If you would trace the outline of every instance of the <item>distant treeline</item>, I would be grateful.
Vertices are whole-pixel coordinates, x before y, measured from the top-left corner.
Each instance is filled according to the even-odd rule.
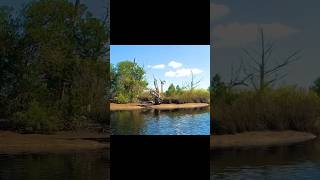
[[[118,103],[129,103],[143,101],[153,101],[155,97],[150,94],[150,89],[146,87],[149,85],[145,78],[145,72],[144,68],[138,65],[135,61],[121,61],[115,65],[111,65],[110,71],[111,73],[111,101]],[[196,88],[200,81],[195,81],[193,75],[192,76],[191,81],[184,86],[180,87],[179,85],[170,84],[166,91],[163,90],[163,84],[166,83],[165,80],[161,80],[154,77],[154,88],[150,88],[157,92],[161,95],[162,103],[172,103],[176,104],[187,103],[209,103],[209,99],[210,95],[209,90]],[[160,87],[158,86],[158,79],[160,82]]]
[[[108,124],[108,114],[106,106],[107,81],[109,66],[108,26],[107,21],[96,18],[89,12],[84,4],[76,3],[74,4],[66,0],[41,0],[29,2],[17,15],[10,7],[0,7],[0,119],[8,119],[13,129],[27,129],[33,132],[46,132],[71,129],[84,126],[90,122],[99,122],[103,124]]]

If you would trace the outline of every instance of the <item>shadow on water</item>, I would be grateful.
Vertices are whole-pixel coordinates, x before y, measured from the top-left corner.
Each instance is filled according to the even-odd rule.
[[[297,179],[320,179],[320,139],[315,140],[288,146],[252,148],[242,149],[219,149],[211,151],[211,170],[210,174],[211,180],[224,179]]]
[[[94,151],[77,153],[61,154],[32,154],[10,155],[0,154],[0,180],[35,180],[37,179],[46,180],[105,180],[110,179],[110,173],[109,152],[103,151]]]
[[[194,109],[182,109],[168,110],[146,109],[141,110],[121,111],[115,111],[111,112],[111,128],[113,134],[206,134],[206,135],[210,133],[210,117],[208,108],[196,108]]]

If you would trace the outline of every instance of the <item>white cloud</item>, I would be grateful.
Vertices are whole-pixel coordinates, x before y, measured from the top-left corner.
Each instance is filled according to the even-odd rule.
[[[191,76],[191,71],[194,75],[199,74],[201,74],[203,71],[201,69],[195,68],[180,68],[182,69],[178,69],[175,71],[167,71],[165,74],[166,77],[186,77]]]
[[[175,69],[176,69],[182,66],[182,63],[180,63],[175,61],[171,61],[168,63],[168,67],[169,66]]]
[[[165,65],[163,64],[160,64],[152,66],[153,69],[161,69],[165,68]]]
[[[283,38],[289,36],[298,32],[298,30],[296,29],[283,24],[278,23],[262,24],[249,23],[245,24],[235,23],[230,23],[232,24],[223,25],[219,25],[213,28],[213,29],[211,33],[212,41],[216,46],[217,47],[228,47],[241,46],[247,43],[253,42],[257,40],[257,29],[259,26],[263,28],[265,35],[268,39],[276,39]]]
[[[175,77],[176,73],[177,72],[171,71],[167,71],[166,73],[165,71],[165,76],[168,77]]]
[[[151,65],[147,65],[147,68],[151,68],[152,66]]]
[[[230,13],[230,11],[229,7],[226,6],[221,4],[210,3],[210,20],[213,21],[221,17],[225,16]]]

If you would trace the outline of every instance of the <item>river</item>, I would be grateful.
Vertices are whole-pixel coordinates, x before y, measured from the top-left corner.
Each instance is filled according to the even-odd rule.
[[[121,135],[210,135],[210,114],[208,108],[196,108],[194,109],[188,109],[166,110],[159,110],[151,109],[141,110],[119,111],[115,111],[111,112],[111,126],[112,134]]]
[[[246,179],[270,179],[275,180],[309,179],[320,179],[320,139],[318,139],[293,145],[280,146],[276,147],[244,148],[240,149],[216,149],[211,152],[211,161],[210,180],[223,180]]]
[[[86,152],[59,154],[24,154],[16,155],[0,154],[0,179],[3,180],[71,180],[108,180],[110,177],[110,170],[109,156],[106,151],[99,151],[93,152],[94,151]]]

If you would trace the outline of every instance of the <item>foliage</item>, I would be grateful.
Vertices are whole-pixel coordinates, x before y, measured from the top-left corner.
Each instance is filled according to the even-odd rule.
[[[111,86],[113,94],[113,98],[115,99],[117,103],[123,103],[134,102],[138,100],[138,98],[146,87],[147,87],[147,83],[144,77],[145,73],[144,69],[137,64],[137,63],[129,61],[121,61],[123,62],[119,62],[116,66],[111,69],[111,80],[112,86]]]
[[[0,105],[5,108],[0,110],[0,117],[8,118],[27,126],[31,125],[36,130],[56,130],[57,122],[52,118],[57,116],[54,116],[49,109],[54,109],[59,116],[64,125],[69,124],[66,128],[73,123],[77,123],[77,120],[86,119],[88,123],[91,121],[97,121],[103,123],[108,123],[108,118],[105,106],[107,90],[106,92],[107,83],[106,79],[109,68],[105,59],[105,55],[108,50],[108,27],[103,21],[92,16],[85,5],[81,4],[78,7],[66,0],[41,0],[31,2],[24,7],[19,16],[15,19],[9,14],[4,11],[0,11],[0,21],[1,25],[0,32],[0,60],[1,65],[0,72]]]
[[[164,99],[164,103],[175,103],[179,104],[184,103],[209,103],[210,94],[208,90],[198,89],[193,89],[192,91],[190,90],[181,90],[178,94],[177,92],[169,96],[165,96]]]
[[[25,111],[20,112],[16,112],[14,116],[14,123],[17,129],[22,129],[32,132],[39,132],[50,133],[50,132],[58,130],[61,123],[58,116],[54,111],[49,108],[44,107],[40,105],[37,101],[32,101],[29,106],[29,108]]]
[[[317,78],[314,82],[310,89],[320,96],[320,78]]]
[[[266,90],[262,93],[251,91],[231,91],[232,95],[227,95],[221,98],[227,98],[231,96],[235,97],[230,101],[222,100],[214,103],[215,126],[213,128],[215,133],[237,133],[245,131],[270,130],[292,130],[307,131],[315,133],[319,133],[320,123],[320,98],[315,93],[294,87],[282,87],[277,89],[270,89]]]
[[[176,92],[176,88],[175,87],[171,82],[170,87],[169,85],[167,92],[166,90],[166,95],[169,96],[174,95]]]

